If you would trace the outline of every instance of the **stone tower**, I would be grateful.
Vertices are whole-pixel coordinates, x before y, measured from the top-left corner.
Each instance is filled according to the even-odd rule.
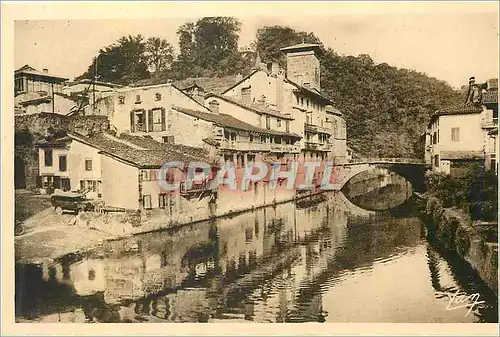
[[[320,45],[307,43],[303,43],[283,48],[280,50],[286,54],[287,74],[287,78],[300,85],[309,89],[320,91],[321,88],[320,83],[320,63],[319,56],[321,52]]]

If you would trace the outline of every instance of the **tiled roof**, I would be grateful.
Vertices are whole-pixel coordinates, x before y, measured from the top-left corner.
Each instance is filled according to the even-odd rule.
[[[39,76],[48,77],[61,80],[61,81],[65,81],[69,79],[58,76],[52,75],[47,73],[41,72],[32,67],[28,65],[24,65],[24,66],[20,68],[15,71],[15,74],[29,74]]]
[[[191,116],[197,118],[205,120],[213,123],[222,127],[226,127],[235,129],[257,133],[262,134],[268,134],[282,136],[287,136],[301,138],[298,134],[264,129],[257,127],[237,119],[232,116],[225,114],[207,113],[189,109],[173,106],[172,109]]]
[[[176,144],[161,143],[147,136],[134,136],[126,134],[121,134],[119,138],[141,147],[153,150],[172,150],[180,152],[188,156],[192,156],[194,160],[195,159],[202,159],[206,161],[210,160],[208,152],[206,149],[188,146],[184,145]]]
[[[132,165],[141,168],[159,168],[167,162],[176,161],[184,162],[197,161],[205,161],[204,157],[190,155],[182,153],[166,144],[157,143],[165,146],[161,148],[140,147],[133,144],[128,144],[127,140],[113,137],[109,135],[105,135],[101,133],[88,136],[76,133],[70,135],[71,138],[85,143],[100,150],[105,155],[119,159]]]
[[[470,103],[465,103],[467,104],[455,105],[457,106],[452,106],[442,109],[436,111],[436,115],[448,115],[463,114],[467,114],[478,113],[482,111],[482,109],[480,105],[478,105]]]
[[[459,115],[474,114],[482,112],[483,110],[481,106],[477,104],[469,103],[464,103],[466,104],[457,105],[438,110],[432,115],[428,125],[431,125],[439,116],[450,115]]]
[[[304,87],[287,78],[284,80],[296,87],[298,91],[303,93],[307,95],[311,95],[321,100],[325,103],[332,106],[333,102],[329,99],[328,99],[324,93]]]
[[[298,44],[282,48],[280,50],[284,52],[289,52],[302,50],[309,49],[315,49],[320,50],[321,46],[319,44],[305,43],[301,43],[299,44]]]
[[[210,92],[219,93],[223,91],[227,88],[233,85],[239,81],[239,77],[235,75],[234,76],[214,77],[206,77],[188,78],[183,80],[173,81],[172,84],[181,89],[184,90],[189,88],[196,84],[198,86],[204,89],[205,92]],[[131,86],[136,87],[163,84],[167,83],[167,79],[157,78],[151,78],[137,81]]]
[[[491,90],[483,93],[482,98],[482,102],[487,104],[498,103],[498,90]]]
[[[264,114],[273,116],[278,117],[284,119],[293,120],[294,118],[288,115],[281,114],[280,112],[270,109],[261,105],[256,104],[252,103],[244,103],[239,100],[229,96],[214,94],[207,94],[206,98],[212,97],[216,97],[221,99],[225,101],[239,106],[243,108],[251,110],[260,114]]]

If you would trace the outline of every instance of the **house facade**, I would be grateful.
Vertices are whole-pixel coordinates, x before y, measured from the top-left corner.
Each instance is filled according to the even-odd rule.
[[[202,139],[211,136],[211,123],[193,121],[190,117],[176,111],[172,107],[177,106],[209,113],[209,110],[192,98],[168,82],[167,84],[139,87],[129,87],[115,90],[113,95],[99,98],[96,102],[96,108],[100,113],[108,116],[110,121],[110,127],[117,132],[140,136],[148,136],[162,143],[181,144],[189,146],[202,147],[203,143]]]
[[[39,162],[40,182],[39,186],[43,194],[51,194],[58,191],[87,191],[87,197],[95,199],[102,197],[102,183],[99,150],[75,136],[68,136],[53,141],[38,143],[39,153]]]
[[[437,111],[429,122],[426,133],[425,161],[432,166],[432,170],[452,175],[455,168],[459,169],[461,164],[472,161],[483,161],[486,169],[497,169],[497,158],[496,141],[498,126],[498,80],[491,80],[483,84],[476,84],[475,79],[471,77],[466,102],[462,105],[451,107]]]
[[[32,114],[44,112],[62,114],[67,114],[77,104],[68,96],[62,92],[65,84],[68,79],[62,77],[49,74],[46,68],[41,72],[28,65],[25,65],[14,72],[15,96],[15,114]]]

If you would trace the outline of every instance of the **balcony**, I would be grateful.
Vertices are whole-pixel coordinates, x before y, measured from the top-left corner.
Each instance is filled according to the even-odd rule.
[[[305,130],[306,132],[315,133],[321,133],[332,134],[332,130],[328,128],[317,125],[310,124],[306,123],[305,126]]]
[[[306,142],[305,144],[305,148],[306,150],[325,151],[331,151],[332,149],[332,144],[328,143],[322,143],[310,142]]]
[[[270,152],[279,152],[296,153],[300,153],[300,149],[298,145],[284,144],[263,143],[253,142],[238,142],[234,141],[222,140],[220,144],[222,149],[226,149],[242,151]]]

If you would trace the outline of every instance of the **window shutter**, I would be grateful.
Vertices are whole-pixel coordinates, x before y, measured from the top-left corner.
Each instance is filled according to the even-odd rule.
[[[131,111],[130,114],[130,128],[131,132],[135,132],[134,119],[134,111]]]
[[[162,108],[161,115],[162,127],[162,131],[165,131],[166,129],[166,121],[165,110],[166,109]]]
[[[147,111],[148,117],[148,126],[146,130],[146,132],[150,131],[154,131],[153,128],[153,110],[149,110]]]

